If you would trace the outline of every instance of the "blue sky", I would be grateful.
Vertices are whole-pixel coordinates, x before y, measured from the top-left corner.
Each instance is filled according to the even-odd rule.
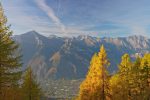
[[[41,34],[48,35],[54,34],[62,36],[66,36],[87,35],[97,36],[104,37],[102,36],[116,37],[120,36],[139,35],[150,36],[150,0],[8,0],[3,0],[2,2],[4,10],[5,10],[5,14],[8,18],[8,23],[12,25],[11,27],[14,32],[14,34],[21,34],[31,30],[35,30],[41,33]]]

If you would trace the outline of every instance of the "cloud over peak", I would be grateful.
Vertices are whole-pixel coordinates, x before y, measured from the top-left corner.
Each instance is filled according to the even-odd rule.
[[[45,0],[35,0],[36,3],[40,9],[44,11],[49,18],[55,23],[56,26],[57,24],[57,28],[58,26],[61,30],[63,34],[64,33],[66,32],[66,27],[56,15],[54,11],[51,7],[47,5]]]

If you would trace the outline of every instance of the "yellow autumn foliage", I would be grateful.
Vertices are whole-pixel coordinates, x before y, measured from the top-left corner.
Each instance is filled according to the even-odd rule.
[[[106,51],[103,45],[102,45],[99,52],[94,54],[91,60],[89,70],[87,74],[86,79],[81,83],[80,88],[79,95],[77,99],[78,100],[105,100],[109,97],[108,93],[109,91],[108,78],[108,74],[107,70],[106,70],[109,64],[107,57]]]

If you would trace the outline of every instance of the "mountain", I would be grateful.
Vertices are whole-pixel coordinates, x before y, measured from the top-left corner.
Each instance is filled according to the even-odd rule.
[[[138,55],[142,55],[147,52],[150,52],[150,39],[147,38],[142,36],[131,36],[127,37],[109,38],[100,38],[82,35],[75,37],[70,38],[64,37],[58,37],[53,35],[48,37],[43,36],[38,33],[34,31],[31,31],[21,35],[14,36],[14,39],[20,44],[22,49],[23,59],[24,64],[23,69],[24,69],[28,66],[32,67],[33,71],[37,76],[38,80],[48,79],[51,78],[59,79],[63,78],[68,79],[75,79],[84,78],[86,73],[87,73],[89,64],[92,56],[95,52],[98,52],[101,45],[104,44],[105,47],[108,54],[108,57],[111,63],[111,64],[108,71],[113,72],[117,70],[117,65],[119,64],[121,56],[125,53],[129,53],[130,54],[132,59],[133,59]]]

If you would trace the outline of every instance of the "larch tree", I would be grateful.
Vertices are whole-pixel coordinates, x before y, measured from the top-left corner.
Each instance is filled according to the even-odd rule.
[[[102,45],[100,49],[100,52],[98,54],[94,54],[94,55],[91,60],[89,70],[87,74],[86,79],[81,83],[80,87],[79,96],[78,95],[77,100],[108,100],[110,95],[109,94],[109,86],[108,82],[109,80],[109,76],[107,70],[108,65],[109,67],[109,60],[108,62],[106,51],[103,45]]]
[[[119,65],[119,80],[121,80],[120,84],[119,84],[121,87],[122,92],[121,90],[122,94],[121,92],[122,95],[120,96],[122,96],[122,100],[132,99],[131,98],[131,88],[130,90],[132,83],[133,85],[133,81],[132,77],[133,79],[131,72],[133,65],[132,67],[132,63],[129,55],[127,54],[125,54],[122,56],[122,60],[120,64]]]
[[[112,98],[112,100],[150,100],[150,67],[150,54],[145,54],[143,58],[139,57],[138,56],[134,62],[131,62],[130,58],[128,54],[124,54],[122,57],[122,60],[119,66],[119,71],[111,77],[110,82],[110,86]]]
[[[7,24],[7,18],[5,17],[3,9],[1,3],[0,4],[0,99],[6,100],[5,99],[5,97],[7,93],[6,94],[6,90],[10,89],[11,88],[18,87],[18,84],[21,77],[21,73],[20,69],[21,65],[21,58],[18,47],[20,46],[12,39],[12,31],[11,31],[9,26]]]
[[[37,82],[35,77],[32,71],[31,67],[28,67],[28,68],[25,74],[24,78],[23,82],[24,80],[22,87],[24,97],[23,100],[40,100],[40,99],[42,95],[42,91],[38,83]]]
[[[143,96],[141,92],[142,92],[142,87],[141,89],[142,83],[141,85],[142,79],[141,75],[142,75],[141,73],[141,69],[140,65],[141,67],[141,62],[142,58],[141,57],[137,57],[133,64],[133,69],[131,70],[133,79],[134,80],[134,84],[131,89],[132,95],[132,99],[135,100],[139,100],[143,99]]]
[[[118,73],[117,73],[115,74],[111,77],[111,78],[109,82],[110,86],[111,100],[122,100],[122,94],[123,96],[122,92],[123,94],[122,90],[123,92],[121,81]]]
[[[150,89],[150,54],[145,54],[141,61],[140,69],[140,73],[141,83],[140,82],[141,86],[140,85],[141,89],[141,94],[143,95],[143,99],[146,100],[150,100],[150,91],[149,93]]]
[[[110,85],[111,89],[112,97],[113,100],[119,99],[126,100],[128,99],[135,100],[138,95],[137,93],[139,89],[138,88],[139,82],[138,77],[139,79],[139,70],[140,62],[140,58],[139,58],[133,63],[132,63],[128,54],[125,54],[122,56],[122,60],[120,64],[119,65],[119,71],[112,76],[110,80]]]

